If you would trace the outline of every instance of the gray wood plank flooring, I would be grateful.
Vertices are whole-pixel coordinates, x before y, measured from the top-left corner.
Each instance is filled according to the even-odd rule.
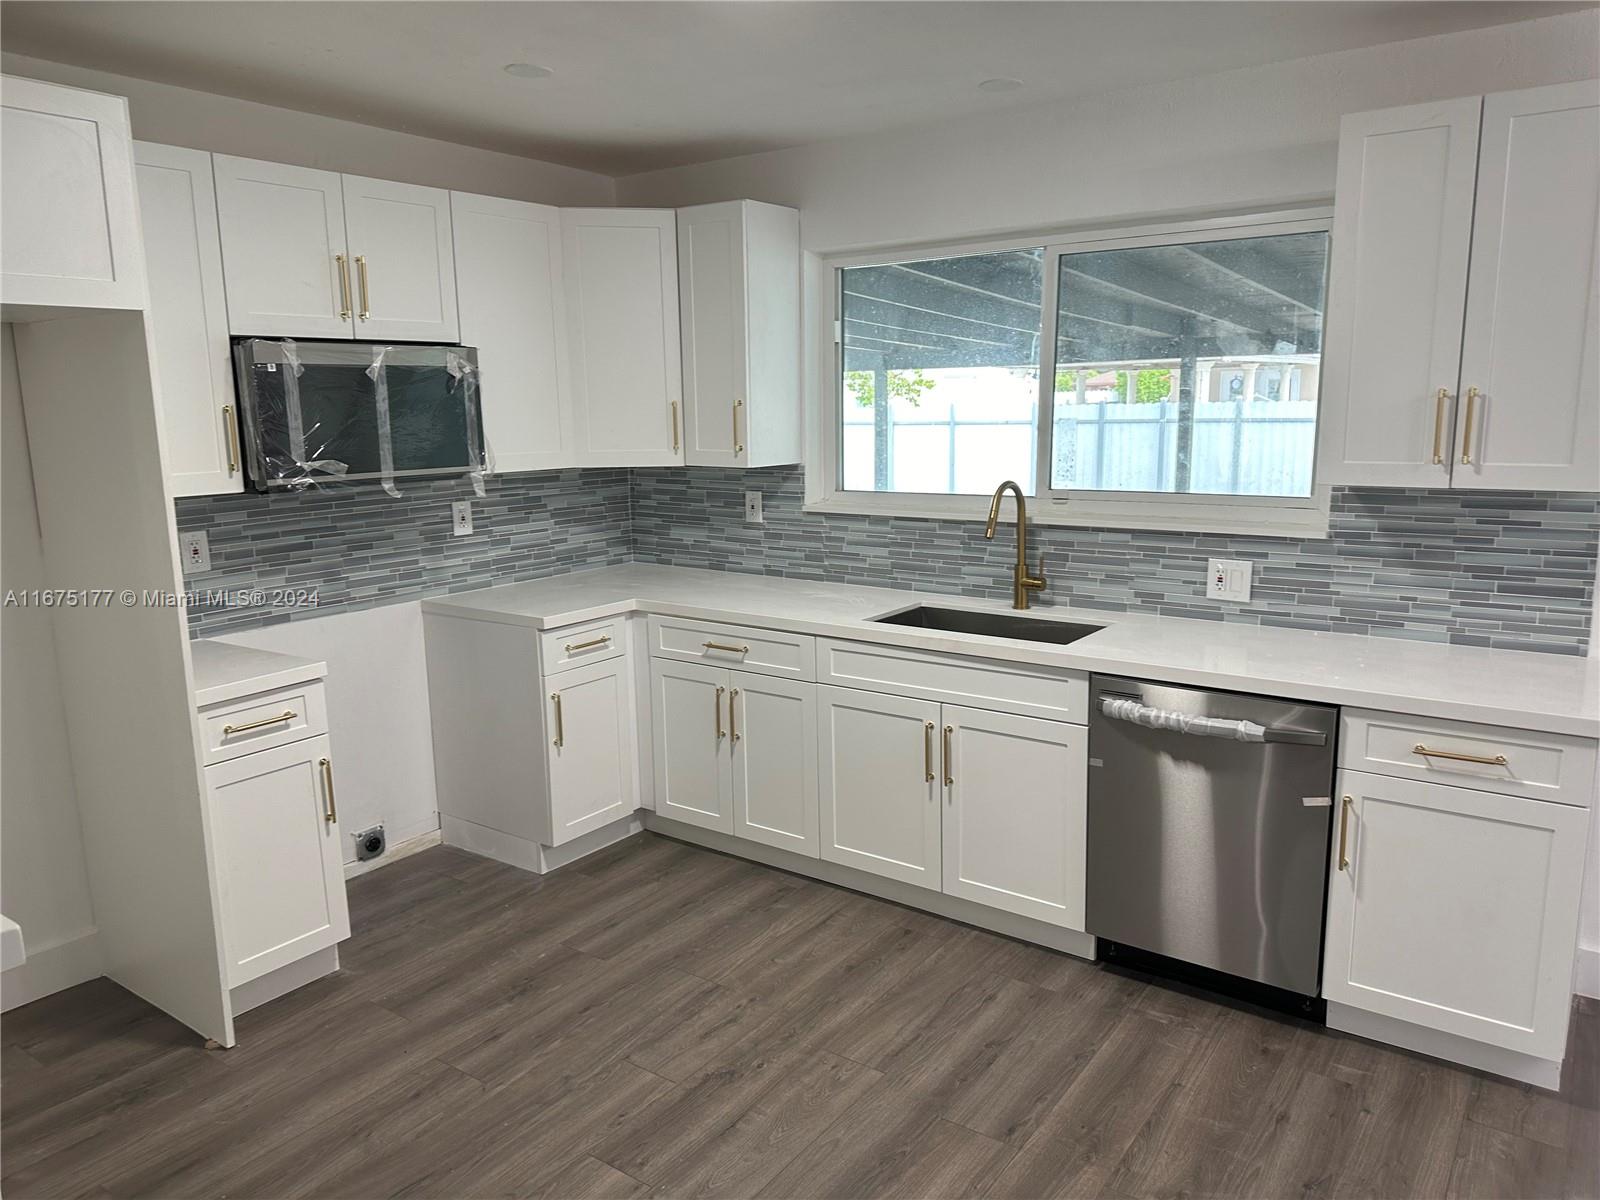
[[[7,1197],[1081,1197],[1595,1197],[1600,1194],[1600,1004],[1580,1001],[1562,1095],[1542,1092],[1096,966],[843,890],[647,834],[542,878],[441,846],[351,882],[352,932],[339,973],[240,1018],[237,1048],[207,1051],[192,1034],[106,979],[83,985],[7,1014],[0,1023],[0,1186]]]

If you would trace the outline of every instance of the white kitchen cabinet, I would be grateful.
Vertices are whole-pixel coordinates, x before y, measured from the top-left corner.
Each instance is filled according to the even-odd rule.
[[[819,808],[817,740],[817,691],[814,684],[737,671],[730,673],[729,710],[729,757],[735,835],[813,858],[819,857]]]
[[[127,105],[123,98],[6,75],[0,79],[0,296],[8,319],[28,319],[30,307],[145,308],[146,292]]]
[[[571,409],[575,464],[590,466],[678,465],[682,463],[682,392],[675,212],[668,210],[628,209],[562,209],[562,262],[570,352]]]
[[[1592,490],[1600,485],[1600,262],[1600,85],[1592,81],[1491,95],[1485,98],[1461,365],[1464,408],[1452,477],[1455,487]]]
[[[543,844],[556,847],[631,813],[638,805],[633,767],[634,745],[629,664],[625,656],[574,667],[546,679],[550,709],[549,792],[549,828]]]
[[[680,209],[677,215],[683,369],[685,463],[692,466],[761,467],[801,461],[799,213],[793,209],[750,201],[732,201]]]
[[[728,734],[726,706],[730,683],[727,669],[655,659],[651,662],[651,702],[656,810],[659,815],[731,835],[735,828],[729,758],[725,750]]]
[[[149,315],[167,472],[172,492],[178,496],[236,493],[243,489],[222,264],[211,155],[202,151],[135,141],[134,150],[143,236],[149,279]]]
[[[1588,811],[1574,806],[1348,770],[1341,772],[1330,873],[1323,993],[1333,1003],[1558,1064],[1565,1050]]]
[[[1086,879],[1088,729],[1084,726],[945,704],[941,715],[949,759],[944,767],[943,892],[1075,930],[1083,929]]]
[[[939,704],[932,701],[819,685],[818,731],[821,859],[936,891],[941,889],[942,862]]]
[[[351,327],[356,339],[382,341],[456,342],[458,338],[457,289],[451,226],[450,193],[437,188],[345,175],[341,179],[347,243],[355,291],[355,319]]]
[[[477,348],[482,416],[491,469],[500,473],[560,468],[571,463],[572,441],[567,407],[565,302],[562,287],[560,210],[537,204],[452,192],[451,209],[461,342]]]
[[[350,935],[329,741],[325,734],[218,762],[205,768],[226,954],[226,984],[232,989],[337,943]]]
[[[342,177],[333,172],[214,154],[217,206],[223,251],[224,277],[230,333],[241,336],[352,339],[353,276],[347,248]]]

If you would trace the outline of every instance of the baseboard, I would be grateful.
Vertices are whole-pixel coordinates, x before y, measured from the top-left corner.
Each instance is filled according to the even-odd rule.
[[[1559,1091],[1562,1062],[1545,1060],[1378,1014],[1328,1001],[1327,1026],[1332,1029],[1551,1090]]]
[[[382,856],[364,861],[346,862],[343,867],[344,877],[347,881],[386,866],[424,850],[442,843],[442,830],[436,825],[424,831],[397,841],[387,847]]]
[[[96,929],[91,929],[42,947],[29,947],[26,961],[0,974],[0,1012],[4,1012],[57,992],[104,975],[104,963]]]
[[[686,824],[651,813],[643,813],[643,827],[663,835],[865,893],[1011,937],[1091,960],[1095,957],[1096,939],[1091,935],[1003,911],[852,868]]]
[[[238,1016],[338,970],[338,949],[336,945],[322,949],[231,989],[230,996],[233,1015]]]
[[[1574,994],[1600,999],[1600,948],[1579,946],[1576,954],[1573,988]]]
[[[550,847],[446,814],[440,814],[442,839],[445,843],[540,875],[559,868],[635,834],[643,828],[639,813],[635,812],[607,825],[584,834],[558,847]]]

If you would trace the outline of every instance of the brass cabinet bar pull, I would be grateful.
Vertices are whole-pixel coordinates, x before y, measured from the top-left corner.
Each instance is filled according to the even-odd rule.
[[[281,714],[238,725],[225,724],[222,728],[222,733],[224,737],[251,730],[290,721],[299,716],[294,710],[285,710]]]
[[[365,321],[370,319],[370,308],[368,270],[367,261],[364,255],[355,256],[361,303],[361,310],[358,315],[360,320]]]
[[[324,816],[327,823],[335,823],[337,819],[337,813],[331,765],[331,759],[324,757],[318,761],[323,775],[326,804]]]
[[[740,436],[740,416],[744,403],[742,399],[735,399],[732,406],[732,416],[734,449],[735,453],[744,453],[745,447]]]
[[[1349,866],[1349,861],[1347,853],[1347,843],[1348,821],[1353,804],[1353,798],[1346,794],[1342,799],[1340,822],[1339,845],[1339,858],[1338,869],[1345,872]]]
[[[1418,743],[1413,748],[1413,753],[1426,758],[1437,758],[1493,766],[1504,766],[1509,763],[1506,754],[1487,756],[1429,748],[1424,743]]]
[[[729,692],[728,710],[730,742],[734,743],[738,742],[741,735],[737,732],[736,715],[736,702],[741,690],[734,688]]]
[[[561,697],[560,692],[552,693],[550,697],[553,703],[556,729],[553,745],[561,749],[564,745],[564,724]]]
[[[1480,393],[1476,387],[1468,388],[1463,430],[1461,463],[1469,466],[1472,462],[1472,438],[1476,404]]]
[[[935,723],[930,721],[925,723],[924,732],[924,766],[925,782],[933,782],[935,777],[933,766],[933,751],[932,746]]]
[[[944,783],[946,787],[952,786],[954,782],[952,763],[952,746],[953,726],[945,725],[943,729],[943,741],[942,745],[944,772]]]
[[[340,288],[341,306],[339,317],[343,322],[349,320],[351,315],[351,289],[348,262],[345,254],[337,254],[335,257],[338,270]]]
[[[583,642],[565,644],[564,649],[566,653],[572,653],[608,644],[611,640],[608,634]]]
[[[725,687],[719,686],[715,689],[714,704],[716,731],[716,736],[719,742],[725,735],[722,719],[721,701],[725,691]]]
[[[1449,393],[1448,389],[1442,387],[1437,390],[1436,401],[1435,426],[1433,440],[1433,456],[1432,460],[1435,465],[1442,465],[1445,461],[1442,444],[1442,437],[1445,411]]]
[[[672,437],[672,449],[675,454],[680,450],[679,415],[679,402],[673,401],[670,406]]]
[[[237,438],[234,421],[233,409],[232,405],[223,405],[222,410],[226,447],[228,472],[230,476],[238,471],[236,448]]]
[[[704,648],[732,653],[745,654],[749,653],[749,645],[737,645],[725,644],[708,641],[703,643]]]

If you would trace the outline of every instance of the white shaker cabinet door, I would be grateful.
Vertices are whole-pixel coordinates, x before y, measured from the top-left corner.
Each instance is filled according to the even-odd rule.
[[[817,686],[744,672],[731,673],[728,705],[734,831],[737,836],[814,858],[819,856],[817,754]]]
[[[675,213],[671,210],[619,209],[562,209],[562,258],[570,349],[572,426],[578,465],[599,466],[677,465],[682,463],[682,393]]]
[[[678,231],[684,391],[683,433],[686,464],[700,466],[745,466],[750,382],[745,258],[746,236],[742,202],[735,201],[680,210],[677,217]]]
[[[818,717],[821,859],[938,891],[941,885],[940,740],[940,706],[934,702],[820,685]]]
[[[228,986],[232,988],[348,938],[350,931],[328,737],[323,735],[246,755],[205,768],[222,909]]]
[[[946,705],[942,712],[950,758],[944,767],[943,890],[947,894],[1076,930],[1083,929],[1086,884],[1087,728],[1067,723]]]
[[[243,488],[211,154],[197,150],[138,142],[134,146],[143,234],[149,273],[150,313],[157,394],[163,428],[166,469],[174,496],[237,493]]]
[[[1462,317],[1473,225],[1473,199],[1481,98],[1468,98],[1347,116],[1341,126],[1325,338],[1318,483],[1379,486],[1447,486],[1462,337]]]
[[[1483,135],[1461,369],[1463,415],[1455,449],[1454,487],[1593,490],[1600,485],[1600,233],[1600,84],[1592,81],[1490,95],[1484,101]]]
[[[564,300],[562,289],[560,210],[548,206],[455,192],[450,193],[461,341],[478,349],[479,395],[490,465],[498,473],[551,469],[571,465],[573,458],[564,397],[567,391]]]
[[[657,815],[730,834],[735,830],[729,757],[727,750],[729,673],[723,668],[651,659],[651,706],[656,811]]]
[[[1584,808],[1346,770],[1341,775],[1332,851],[1323,992],[1330,1001],[1547,1060],[1561,1060],[1565,1046],[1588,814]]]
[[[223,252],[224,277],[230,333],[239,336],[347,339],[353,338],[353,276],[347,253],[342,178],[338,173],[214,154],[218,212]]]
[[[552,731],[548,754],[550,793],[550,829],[545,844],[555,847],[627,815],[637,807],[633,763],[635,746],[630,669],[627,658],[612,658],[547,677],[548,728]]]
[[[436,188],[344,175],[342,182],[347,237],[355,294],[354,335],[358,340],[440,342],[457,342],[459,331],[449,192]]]

